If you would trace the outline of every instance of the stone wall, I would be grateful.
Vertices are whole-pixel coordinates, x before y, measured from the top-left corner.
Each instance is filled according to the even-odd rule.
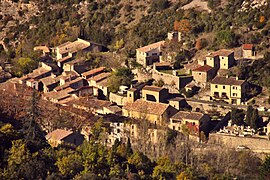
[[[270,142],[268,139],[260,138],[255,138],[243,137],[226,135],[218,134],[214,133],[209,135],[209,139],[208,143],[211,144],[223,144],[232,148],[236,148],[239,146],[245,146],[249,148],[253,151],[261,153],[270,153]]]
[[[161,79],[165,82],[164,83],[169,85],[173,85],[177,88],[179,89],[184,88],[187,84],[193,80],[193,77],[191,76],[177,76],[165,73],[160,72],[156,70],[153,70],[152,77],[153,79],[157,81]]]

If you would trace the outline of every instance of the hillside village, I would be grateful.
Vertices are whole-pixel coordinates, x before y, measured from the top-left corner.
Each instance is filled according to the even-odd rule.
[[[12,80],[11,82],[21,84],[32,88],[40,92],[43,99],[58,104],[60,108],[67,109],[72,112],[76,112],[76,109],[99,115],[113,114],[120,117],[122,116],[140,121],[148,121],[155,126],[165,126],[169,128],[183,133],[183,126],[187,126],[190,132],[189,136],[193,137],[199,141],[211,140],[212,135],[214,139],[217,133],[219,137],[225,136],[248,137],[246,138],[254,137],[268,140],[270,124],[266,117],[260,126],[235,124],[233,126],[231,112],[232,108],[238,108],[247,110],[253,98],[250,93],[251,83],[228,75],[228,71],[242,61],[249,59],[255,60],[259,57],[256,53],[256,46],[252,44],[244,44],[240,47],[241,51],[241,56],[236,58],[234,54],[234,50],[228,49],[222,49],[214,52],[210,52],[203,58],[189,61],[179,68],[174,67],[173,62],[169,62],[164,59],[162,50],[166,43],[180,43],[178,35],[180,32],[175,31],[173,32],[168,32],[168,38],[163,41],[155,43],[136,49],[136,61],[142,68],[146,68],[148,75],[152,78],[146,79],[137,79],[138,75],[136,73],[131,84],[120,86],[117,92],[110,92],[110,76],[115,73],[113,69],[102,67],[87,70],[87,61],[81,57],[77,58],[76,54],[86,52],[100,52],[106,50],[103,45],[77,38],[77,41],[67,42],[56,47],[39,46],[34,49],[41,51],[45,61],[40,63],[40,67],[32,72],[20,78]],[[116,126],[113,135],[109,135],[108,142],[114,143],[116,138],[122,140],[132,136],[123,133],[124,130]],[[256,107],[258,110],[266,112],[265,107]],[[236,131],[226,130],[228,128],[239,129]],[[55,57],[50,55],[55,53]],[[253,143],[251,138],[249,143]],[[125,119],[122,123],[126,123]],[[236,137],[235,141],[239,141]],[[153,79],[154,83],[150,81]]]
[[[99,32],[89,30],[97,25],[86,27],[57,22],[65,27],[52,38],[50,34],[44,42],[38,39],[33,43],[32,39],[23,38],[20,33],[11,37],[8,30],[14,26],[7,23],[1,27],[0,38],[0,109],[5,121],[14,123],[13,127],[26,126],[22,131],[31,133],[31,128],[40,127],[44,139],[53,149],[62,150],[69,157],[75,149],[81,153],[96,151],[99,157],[103,146],[124,156],[127,164],[131,161],[128,156],[138,151],[153,159],[164,156],[170,159],[180,159],[186,176],[188,168],[209,160],[208,153],[226,149],[233,154],[249,153],[264,161],[270,155],[270,100],[268,75],[269,39],[265,16],[258,16],[260,24],[237,27],[240,23],[225,24],[228,28],[219,31],[214,39],[211,31],[196,33],[200,29],[199,25],[195,27],[188,18],[178,19],[168,23],[158,32],[148,27],[152,33],[138,30],[147,22],[140,23],[148,17],[163,12],[157,4],[148,7],[146,2],[133,2],[128,6],[126,1],[106,1],[110,6],[122,6],[117,11],[127,13],[112,18],[112,22],[123,20],[131,23],[115,25],[116,40],[109,42],[104,29],[112,25],[105,20]],[[191,13],[195,8],[197,13],[216,13],[217,9],[213,8],[214,1],[169,1],[163,10],[169,9],[176,13],[180,11]],[[39,18],[39,2],[32,2],[27,5],[8,0],[3,8],[8,13],[7,5],[18,6],[27,18],[12,12],[12,18],[19,24],[32,22],[29,12],[32,7],[35,18]],[[95,9],[103,8],[98,1],[79,2],[71,7],[79,11],[77,15],[72,14],[83,22],[89,17],[83,14],[90,8]],[[240,2],[238,13],[256,10],[268,5],[268,1]],[[61,171],[62,176],[68,179],[77,175],[61,170],[59,163],[53,162]],[[146,173],[145,178],[153,177],[155,173],[149,175],[145,169],[141,170],[136,166],[136,173]],[[221,9],[227,6],[228,1],[219,1],[217,8]],[[33,24],[26,32],[28,37],[36,28]],[[95,172],[96,177],[109,178],[110,176]],[[258,31],[262,34],[259,40],[252,39]],[[246,32],[241,36],[237,34],[231,35],[232,31],[240,31]],[[0,14],[0,25],[8,16]],[[164,175],[165,179],[176,179],[175,175]],[[86,142],[91,143],[91,150],[80,150],[87,147]],[[6,131],[0,122],[0,136]],[[125,171],[132,177],[129,171],[129,165],[124,165]],[[203,166],[195,170],[201,172],[208,168]],[[132,147],[135,152],[123,152]],[[113,156],[106,151],[109,161]],[[57,2],[48,8],[57,8]],[[110,169],[108,174],[117,173]],[[13,140],[8,145],[13,148]],[[233,156],[226,151],[228,158]],[[83,177],[83,173],[79,174],[77,178]],[[211,180],[210,175],[203,175]],[[112,162],[111,168],[117,165]],[[123,177],[115,174],[112,177]],[[130,17],[138,15],[138,19]],[[122,30],[124,35],[118,36]],[[60,154],[50,156],[66,156]],[[136,30],[141,31],[135,35]],[[80,167],[75,164],[73,168]],[[86,38],[91,36],[96,38]],[[82,168],[77,172],[82,172]]]

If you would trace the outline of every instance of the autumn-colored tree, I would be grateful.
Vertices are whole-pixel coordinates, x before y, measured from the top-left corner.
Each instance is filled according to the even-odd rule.
[[[259,21],[260,23],[264,23],[266,19],[265,20],[265,16],[261,15],[263,16],[260,16]]]
[[[192,27],[190,21],[187,19],[183,19],[179,21],[174,21],[174,30],[177,31],[181,32],[182,33],[187,33],[191,31]]]

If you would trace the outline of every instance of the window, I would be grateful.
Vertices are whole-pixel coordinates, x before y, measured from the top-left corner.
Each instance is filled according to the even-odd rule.
[[[148,56],[148,53],[146,53],[146,56]]]
[[[215,85],[215,88],[218,88],[218,85]]]
[[[223,86],[223,89],[225,89],[225,86]]]
[[[129,94],[129,97],[131,97],[131,94]]]
[[[117,129],[117,133],[120,133],[120,129]]]
[[[134,129],[134,126],[132,124],[131,128]]]
[[[157,55],[157,53],[153,53],[152,55],[155,56],[153,55]]]
[[[198,74],[201,75],[201,73]]]
[[[233,89],[235,89],[234,85],[232,88]]]
[[[117,122],[117,126],[120,126],[119,122],[118,124]]]
[[[192,125],[195,126],[195,122],[193,122]]]
[[[178,127],[179,132],[180,131],[180,127]]]
[[[223,65],[226,66],[226,64]]]

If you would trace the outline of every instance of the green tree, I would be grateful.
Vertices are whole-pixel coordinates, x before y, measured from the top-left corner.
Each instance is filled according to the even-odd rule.
[[[110,78],[109,81],[109,90],[112,92],[117,92],[120,86],[123,85],[127,85],[127,86],[131,84],[132,80],[134,79],[134,75],[131,70],[131,69],[124,67],[123,67],[116,69],[116,70]]]
[[[223,46],[228,48],[233,46],[235,36],[233,32],[228,30],[222,30],[218,32],[217,32],[216,36],[217,40],[218,43]]]
[[[80,173],[83,169],[82,161],[81,160],[81,156],[77,154],[71,154],[69,155],[61,158],[57,160],[56,164],[58,168],[62,175],[69,178],[73,178],[76,174]]]
[[[139,152],[135,152],[129,159],[128,157],[128,162],[130,165],[131,172],[136,173],[138,173],[142,175],[147,176],[151,174],[153,170],[153,166],[151,160],[146,156],[143,153]]]
[[[166,157],[162,157],[157,160],[157,167],[156,165],[153,171],[153,178],[160,179],[175,179],[176,177],[176,173],[178,169],[177,165],[173,163]]]
[[[16,62],[15,60],[14,67],[14,71],[15,75],[19,76],[23,76],[21,75],[26,74],[37,68],[38,64],[38,62],[34,60],[33,60],[30,58],[19,58]]]

